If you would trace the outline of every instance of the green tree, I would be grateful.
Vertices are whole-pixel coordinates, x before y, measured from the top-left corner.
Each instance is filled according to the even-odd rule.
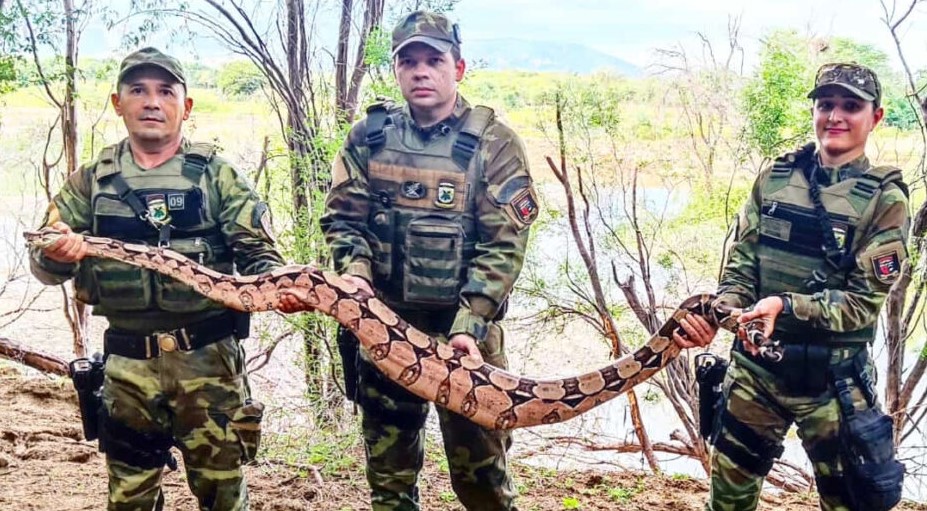
[[[258,68],[250,61],[240,60],[233,61],[221,67],[218,73],[217,84],[222,93],[228,96],[248,96],[261,89],[265,79]]]
[[[742,110],[748,121],[746,132],[748,143],[764,157],[774,157],[784,145],[807,138],[811,129],[809,105],[806,95],[813,78],[814,68],[808,53],[808,40],[793,30],[778,30],[769,35],[763,43],[759,64],[754,74],[744,87],[742,95]]]

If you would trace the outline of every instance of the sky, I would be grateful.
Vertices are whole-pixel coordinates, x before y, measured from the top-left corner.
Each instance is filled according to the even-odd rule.
[[[790,28],[819,37],[847,37],[874,45],[887,53],[895,69],[902,69],[895,45],[883,20],[886,16],[880,0],[609,0],[461,0],[449,17],[460,23],[465,52],[467,40],[509,38],[582,44],[628,61],[644,69],[655,61],[654,50],[682,45],[691,50],[699,47],[698,32],[705,35],[712,41],[717,53],[723,51],[727,42],[727,25],[731,17],[741,17],[740,43],[744,49],[747,70],[754,64],[764,35],[777,28]],[[927,68],[927,2],[917,7],[902,27],[899,34],[905,54],[912,68]],[[83,55],[119,57],[124,53],[118,31],[107,31],[101,22],[95,22],[85,31],[82,46]],[[194,50],[183,44],[173,43],[163,36],[149,42],[175,52],[196,51],[201,58],[224,60],[235,58],[215,43],[198,40]],[[330,7],[320,12],[320,40],[334,41],[339,2],[329,1]],[[883,0],[890,10],[897,9],[896,17],[910,5],[910,0]],[[263,5],[273,5],[273,0],[263,0]],[[203,0],[192,0],[194,6]]]
[[[775,28],[790,28],[819,37],[846,37],[872,44],[888,53],[895,67],[901,68],[894,42],[884,22],[885,13],[879,0],[651,0],[641,1],[619,0],[461,0],[453,14],[460,22],[465,45],[467,37],[485,39],[503,36],[539,40],[581,43],[645,68],[654,61],[654,50],[681,44],[691,48],[698,45],[697,33],[701,32],[711,39],[717,52],[725,47],[729,17],[741,17],[741,44],[745,50],[748,68],[755,61],[763,36]],[[919,5],[900,30],[904,52],[914,68],[927,66],[927,5]],[[910,4],[909,0],[897,2],[898,17]],[[897,4],[892,0],[884,0],[890,10]]]

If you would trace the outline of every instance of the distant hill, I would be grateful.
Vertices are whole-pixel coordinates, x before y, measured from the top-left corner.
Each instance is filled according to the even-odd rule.
[[[545,71],[579,73],[583,74],[604,70],[609,70],[622,75],[633,77],[641,75],[641,69],[624,60],[583,45],[556,42],[534,41],[518,39],[505,38],[482,40],[465,40],[463,44],[464,57],[474,63],[481,60],[488,69],[503,70]]]

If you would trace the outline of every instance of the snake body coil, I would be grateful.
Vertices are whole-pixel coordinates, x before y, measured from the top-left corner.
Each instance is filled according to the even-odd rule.
[[[116,260],[173,277],[228,308],[247,312],[268,311],[276,308],[283,293],[291,294],[321,312],[331,316],[356,335],[378,369],[414,394],[466,417],[485,428],[510,429],[565,421],[616,397],[658,372],[680,353],[671,335],[679,326],[679,320],[689,314],[698,314],[717,326],[736,332],[739,310],[713,304],[714,296],[706,293],[687,298],[644,346],[601,369],[577,376],[550,380],[530,379],[480,362],[439,342],[407,323],[382,302],[332,272],[303,265],[285,266],[263,274],[250,276],[232,276],[216,272],[168,249],[121,242],[114,239],[84,236],[89,256]],[[50,245],[61,236],[56,230],[24,232],[28,245],[42,248]]]

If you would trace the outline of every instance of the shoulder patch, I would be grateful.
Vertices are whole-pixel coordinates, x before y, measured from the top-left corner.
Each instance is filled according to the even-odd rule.
[[[878,280],[884,283],[892,283],[900,273],[901,269],[901,264],[899,255],[897,251],[893,250],[891,251],[882,253],[871,256],[871,260],[874,272]]]
[[[268,205],[264,202],[258,202],[252,211],[252,228],[259,228],[264,237],[272,243],[276,243],[276,238],[274,232],[271,213]]]
[[[509,203],[505,206],[505,210],[508,215],[519,224],[520,229],[526,227],[535,221],[539,213],[539,207],[532,187],[526,187],[516,194]]]

